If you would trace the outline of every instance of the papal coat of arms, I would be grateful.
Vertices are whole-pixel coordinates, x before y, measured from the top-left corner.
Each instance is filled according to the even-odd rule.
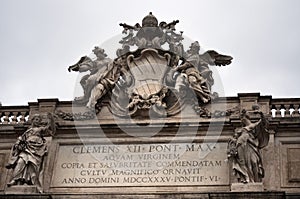
[[[159,23],[155,16],[150,12],[142,21],[142,26],[138,23],[134,26],[123,23],[119,24],[124,28],[122,33],[125,35],[120,42],[122,47],[116,50],[117,58],[113,59],[108,58],[103,48],[95,47],[93,51],[97,58],[93,60],[86,56],[82,57],[77,63],[69,67],[68,71],[89,72],[87,75],[83,76],[80,82],[84,92],[84,96],[75,98],[75,102],[85,104],[87,108],[100,111],[101,103],[105,96],[108,96],[110,103],[110,109],[112,113],[120,117],[135,116],[143,116],[147,117],[151,114],[159,116],[170,116],[178,114],[186,102],[189,101],[200,107],[208,103],[219,95],[212,93],[211,88],[214,82],[209,65],[213,65],[222,66],[230,64],[232,60],[232,56],[222,55],[212,50],[200,54],[200,44],[196,41],[190,44],[189,50],[185,50],[182,41],[184,38],[181,33],[176,33],[175,26],[180,21],[176,20],[170,23],[162,22]],[[131,49],[132,47],[138,48],[133,51]]]

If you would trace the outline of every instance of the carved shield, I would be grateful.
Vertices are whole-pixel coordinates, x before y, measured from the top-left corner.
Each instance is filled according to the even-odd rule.
[[[166,74],[170,69],[169,65],[171,56],[167,52],[163,56],[159,54],[157,50],[153,49],[146,49],[141,52],[140,56],[134,57],[134,55],[127,56],[127,63],[129,67],[129,71],[133,80],[133,82],[128,89],[129,93],[141,96],[144,99],[148,99],[152,95],[159,93],[163,87],[164,83],[164,79]]]

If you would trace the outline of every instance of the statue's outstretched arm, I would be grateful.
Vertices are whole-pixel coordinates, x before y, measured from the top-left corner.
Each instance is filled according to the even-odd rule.
[[[258,114],[260,114],[261,118],[257,123],[255,130],[256,132],[256,136],[259,142],[258,148],[263,148],[268,145],[269,139],[269,133],[267,127],[268,129],[268,121],[265,117],[263,113],[260,111],[258,111]]]
[[[232,57],[228,55],[224,55],[220,54],[217,52],[213,50],[208,50],[210,51],[206,51],[203,55],[200,56],[210,65],[223,66],[231,64],[233,58]]]
[[[68,70],[69,72],[74,71],[84,72],[90,70],[93,65],[92,66],[92,61],[89,57],[85,56],[84,56],[82,57],[81,57],[79,61],[75,64],[68,67]]]

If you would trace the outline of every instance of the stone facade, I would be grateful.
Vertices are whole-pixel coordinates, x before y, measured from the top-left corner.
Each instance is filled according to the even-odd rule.
[[[30,117],[38,113],[51,113],[56,116],[56,135],[46,137],[48,148],[48,152],[43,162],[44,166],[42,187],[43,191],[40,196],[50,196],[60,198],[76,198],[78,194],[89,194],[92,199],[100,196],[125,195],[139,194],[140,196],[153,195],[158,193],[188,197],[189,194],[196,196],[203,194],[203,198],[214,198],[204,193],[235,193],[237,188],[231,186],[237,183],[231,171],[231,162],[227,161],[226,146],[228,141],[234,133],[234,129],[240,126],[239,111],[243,109],[249,110],[252,104],[258,104],[269,121],[269,131],[270,137],[268,146],[262,149],[263,164],[265,169],[265,177],[257,189],[250,184],[246,185],[240,184],[240,188],[259,193],[267,193],[271,191],[284,192],[292,198],[292,194],[299,194],[300,190],[299,167],[300,141],[299,137],[300,121],[299,109],[300,99],[296,98],[282,99],[274,99],[270,96],[262,96],[258,93],[242,93],[235,97],[220,98],[213,103],[217,108],[226,102],[226,110],[238,110],[222,117],[203,118],[185,114],[180,118],[173,117],[165,119],[163,128],[158,125],[162,122],[160,118],[152,119],[152,125],[144,128],[150,121],[144,120],[138,120],[140,126],[136,126],[136,121],[130,121],[126,119],[116,118],[105,105],[97,115],[92,119],[70,121],[59,117],[58,113],[72,113],[72,102],[55,99],[40,99],[36,102],[32,102],[27,106],[0,106],[1,120],[0,128],[1,140],[0,150],[1,162],[0,190],[2,195],[9,198],[9,194],[31,194],[36,191],[36,187],[30,186],[7,187],[11,177],[11,171],[5,168],[11,154],[11,149],[16,140],[29,126]],[[73,106],[73,112],[84,112],[85,107],[79,106]],[[184,123],[184,133],[177,130]],[[220,122],[222,126],[221,130],[216,127]],[[156,129],[156,134],[151,133],[152,129]],[[209,155],[203,155],[207,150]],[[131,129],[129,134],[126,129]]]

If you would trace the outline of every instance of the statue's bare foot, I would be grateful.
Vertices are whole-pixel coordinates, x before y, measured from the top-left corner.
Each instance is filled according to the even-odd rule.
[[[15,180],[10,181],[7,185],[9,187],[14,186],[12,185],[17,185],[17,181]]]
[[[209,102],[209,99],[203,98],[201,98],[203,103],[205,103],[205,104]]]

